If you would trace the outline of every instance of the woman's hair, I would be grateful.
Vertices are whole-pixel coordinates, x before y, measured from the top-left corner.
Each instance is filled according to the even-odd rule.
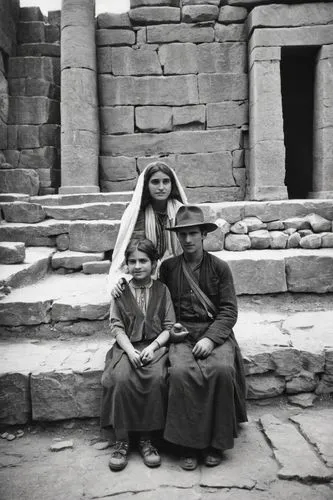
[[[144,183],[141,202],[141,209],[145,209],[151,201],[151,196],[149,190],[148,184],[150,179],[155,173],[160,172],[164,173],[170,178],[171,182],[171,190],[169,198],[174,198],[181,202],[181,198],[176,185],[175,178],[172,171],[169,166],[165,163],[161,161],[157,161],[150,163],[147,167],[144,178]]]
[[[152,263],[153,264],[157,262],[159,258],[159,256],[156,248],[152,241],[148,239],[131,239],[125,251],[125,261],[127,265],[130,254],[131,254],[137,250],[146,254]]]

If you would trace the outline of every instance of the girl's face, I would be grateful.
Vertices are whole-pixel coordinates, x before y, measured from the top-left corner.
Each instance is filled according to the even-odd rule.
[[[150,178],[148,182],[148,187],[151,198],[156,201],[166,201],[170,195],[172,189],[172,185],[170,177],[166,174],[160,171],[153,174]]]
[[[146,253],[142,252],[138,250],[136,250],[130,254],[127,260],[127,263],[129,272],[133,277],[135,281],[142,283],[148,283],[152,274],[154,271],[155,266],[149,258]]]

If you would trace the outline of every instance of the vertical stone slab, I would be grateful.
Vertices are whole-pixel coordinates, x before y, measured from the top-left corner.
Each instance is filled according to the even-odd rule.
[[[59,192],[63,194],[72,193],[99,192],[98,177],[99,133],[95,38],[95,0],[62,0],[61,27],[61,114],[62,118],[61,129],[61,186]]]
[[[259,51],[250,53],[250,69],[249,73],[250,89],[250,149],[249,180],[250,178],[248,197],[252,200],[265,200],[288,199],[287,189],[284,184],[285,172],[285,153],[283,129],[282,102],[280,74],[280,49],[275,47],[261,47]]]
[[[319,51],[315,73],[314,104],[314,146],[313,169],[313,191],[308,195],[312,198],[333,198],[333,95],[332,91],[333,87],[333,49],[332,45],[323,45]]]

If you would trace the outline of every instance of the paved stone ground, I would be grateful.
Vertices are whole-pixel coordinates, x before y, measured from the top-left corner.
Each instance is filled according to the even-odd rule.
[[[23,427],[24,435],[12,441],[0,439],[0,500],[82,500],[108,498],[120,500],[153,500],[157,499],[206,500],[333,500],[333,399],[326,397],[316,401],[315,406],[305,409],[289,405],[285,399],[266,400],[249,405],[250,421],[242,427],[234,449],[226,452],[221,465],[211,469],[201,465],[196,471],[186,472],[181,469],[172,450],[164,448],[162,455],[163,463],[159,469],[146,468],[136,451],[132,451],[128,468],[115,474],[108,469],[109,448],[100,450],[102,441],[97,420],[66,421],[53,425],[48,424]],[[58,444],[71,439],[74,447],[55,452],[50,450],[50,446]],[[17,434],[18,428],[4,428],[0,430]]]

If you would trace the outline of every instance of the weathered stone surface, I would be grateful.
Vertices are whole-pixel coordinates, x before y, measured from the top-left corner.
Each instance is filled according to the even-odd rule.
[[[90,253],[67,251],[63,251],[61,252],[57,252],[53,254],[52,259],[52,268],[57,269],[60,267],[63,267],[69,269],[81,269],[83,262],[88,262],[92,260],[104,260],[104,252],[98,253]],[[63,319],[57,318],[58,321]]]
[[[101,179],[111,181],[117,182],[127,180],[137,180],[136,162],[135,158],[124,157],[120,156],[116,157],[104,156],[100,156],[100,175]]]
[[[95,301],[95,296],[90,298],[86,295],[84,299],[78,294],[60,299],[54,301],[52,309],[52,320],[57,321],[75,321],[79,319],[95,321],[96,320],[102,320],[107,318],[109,314],[110,304],[108,300],[106,300],[104,292],[104,300],[103,302],[102,291]],[[90,259],[94,258],[91,254]],[[90,262],[87,259],[86,262]]]
[[[182,22],[189,23],[203,22],[210,21],[214,21],[218,18],[219,10],[218,6],[212,5],[190,5],[186,6],[183,6],[182,11]]]
[[[272,221],[267,223],[267,229],[270,231],[280,231],[284,229],[284,225],[282,221]]]
[[[303,253],[293,254],[286,256],[285,260],[286,264],[286,273],[288,286],[288,290],[294,292],[306,292],[325,293],[333,291],[333,257],[331,249],[321,249],[317,250],[303,250]]]
[[[330,25],[325,26],[310,26],[286,28],[272,28],[256,29],[253,33],[249,45],[249,49],[250,53],[255,47],[269,46],[267,47],[275,47],[313,45],[319,45],[332,44],[333,40],[333,35]]]
[[[307,221],[309,222],[312,229],[315,233],[318,233],[327,231],[331,231],[332,225],[332,221],[326,219],[317,214],[312,213],[306,216]]]
[[[9,97],[10,103],[9,124],[30,124],[59,123],[60,120],[59,105],[57,101],[44,97],[29,97],[14,96]]]
[[[297,377],[293,377],[291,380],[287,380],[286,385],[286,391],[288,394],[292,394],[304,392],[310,392],[314,391],[317,385],[318,381],[318,376],[310,372],[302,371]]]
[[[62,47],[63,47],[61,55],[61,70],[69,68],[84,68],[92,71],[96,71],[96,64],[95,31],[91,25],[90,27],[84,26],[79,26],[68,26],[62,31],[61,38]]]
[[[72,224],[69,229],[70,246],[70,250],[74,251],[89,252],[103,252],[114,248],[114,246],[119,227],[119,223],[110,221],[89,221],[82,223],[80,222]]]
[[[116,182],[107,180],[104,180],[102,177],[100,180],[100,185],[102,192],[107,193],[117,193],[121,191],[132,191],[135,189],[136,183],[136,179],[125,180],[121,180]]]
[[[299,246],[301,239],[301,235],[297,232],[294,233],[289,235],[288,234],[287,247],[288,249],[295,248],[299,247]]]
[[[254,231],[265,229],[267,228],[267,224],[263,222],[257,217],[254,216],[250,217],[248,216],[243,219],[242,222],[245,223],[249,232]]]
[[[226,235],[225,242],[225,249],[231,251],[241,251],[249,249],[251,247],[251,243],[250,239],[247,234],[242,234],[238,233],[236,234],[230,234]]]
[[[195,43],[214,42],[214,29],[211,27],[202,26],[197,26],[197,24],[189,24],[181,23],[183,24],[175,25],[147,26],[147,43],[166,43],[179,42],[183,43],[190,42]]]
[[[162,78],[154,76],[132,77],[114,77],[110,75],[100,75],[99,82],[101,105],[105,106],[122,105],[177,105],[198,104],[198,95],[197,80],[195,75],[173,76]]]
[[[112,69],[112,74],[116,76],[131,75],[142,75],[146,76],[151,75],[161,75],[162,73],[161,65],[158,57],[156,49],[146,46],[144,46],[136,49],[133,49],[128,47],[116,48],[112,49],[111,65]]]
[[[282,249],[286,248],[289,236],[281,231],[271,231],[269,232],[270,236],[270,247],[273,249]],[[292,234],[290,237],[291,238]]]
[[[236,291],[237,295],[246,294],[256,294],[277,293],[287,291],[284,256],[279,251],[269,250],[263,250],[259,252],[256,250],[247,250],[245,255],[241,252],[223,252],[223,254],[216,253],[216,255],[227,261],[231,268],[234,279]],[[225,241],[225,249],[227,239],[229,235],[227,235]],[[236,235],[238,238],[243,236]]]
[[[304,217],[294,217],[283,220],[284,227],[285,229],[294,228],[297,230],[304,229],[308,229],[310,228],[310,224],[306,218]]]
[[[0,262],[2,265],[9,264],[13,264],[22,263],[25,258],[25,247],[24,243],[16,242],[0,242]]]
[[[301,394],[291,395],[288,398],[288,402],[292,403],[291,404],[305,408],[313,406],[313,403],[317,396],[315,394],[311,393],[299,393]]]
[[[20,22],[37,21],[42,21],[44,20],[43,15],[39,7],[36,7],[33,6],[29,7],[20,7],[19,16]]]
[[[221,42],[225,42],[232,41],[239,42],[246,41],[247,37],[246,30],[244,24],[230,24],[226,25],[217,23],[214,30],[215,32],[215,37],[216,41]]]
[[[239,221],[235,223],[230,227],[230,232],[236,234],[247,234],[248,230],[248,228],[245,222],[243,221]],[[235,240],[236,242],[236,239]]]
[[[218,18],[218,22],[222,24],[226,24],[239,23],[243,22],[246,18],[248,13],[246,8],[227,5],[223,5],[220,9],[219,17]]]
[[[228,126],[236,126],[238,127],[248,123],[248,107],[247,102],[241,101],[227,101],[222,103],[207,104],[207,127],[210,128]]]
[[[96,46],[129,46],[134,45],[135,41],[135,32],[130,30],[118,29],[100,29],[96,31]]]
[[[47,248],[26,248],[25,253],[25,258],[24,263],[18,264],[2,265],[0,272],[0,280],[4,282],[7,285],[13,288],[22,287],[36,282],[44,277],[48,270],[50,258],[54,250]]]
[[[52,207],[44,206],[45,213],[51,218],[62,220],[103,220],[120,219],[127,205],[127,202],[105,202],[103,203],[89,203],[80,205],[56,206]]]
[[[23,169],[0,169],[0,192],[3,193],[15,193],[15,192],[28,194],[33,196],[38,194],[39,186],[39,178],[38,173],[33,170]]]
[[[40,21],[32,21],[28,22],[18,22],[18,43],[37,43],[45,41],[45,26],[44,22]]]
[[[64,441],[61,441],[56,443],[52,443],[49,449],[54,452],[55,452],[70,448],[73,448],[74,444],[74,441],[72,440],[68,440]]]
[[[171,44],[162,45],[158,50],[160,61],[163,68],[163,72],[165,75],[180,74],[194,74],[198,73],[198,57],[197,46],[192,43],[173,43]]]
[[[221,229],[222,228],[219,228],[214,231],[207,234],[207,236],[204,241],[204,249],[208,252],[213,252],[223,250],[224,244],[224,239],[225,235]]]
[[[97,24],[98,28],[102,29],[113,28],[131,28],[131,24],[128,13],[115,14],[106,12],[107,13],[102,13],[97,16]]]
[[[109,260],[105,260],[100,262],[96,261],[87,262],[83,263],[82,268],[84,273],[87,274],[108,274],[110,269],[111,262]]]
[[[246,74],[222,73],[218,74],[198,74],[199,98],[199,103],[212,103],[231,100],[243,100],[247,99],[248,93],[248,79]]]
[[[119,106],[115,107],[100,107],[101,133],[112,134],[134,133],[134,107],[130,106]]]
[[[292,377],[300,374],[301,370],[301,364],[300,353],[295,349],[290,348],[286,348],[272,353],[272,360],[275,366],[275,370],[276,374],[286,377]]]
[[[289,417],[292,421],[299,425],[302,433],[313,446],[315,446],[324,461],[329,467],[333,467],[333,445],[332,434],[330,430],[331,428],[333,417],[332,409],[322,409],[319,415],[314,419],[307,414],[306,413]]]
[[[44,245],[38,244],[38,240],[42,240],[60,234],[68,232],[70,223],[65,221],[46,220],[34,225],[23,223],[8,223],[0,225],[0,240],[5,241],[19,241],[23,242],[28,246],[48,246]]]
[[[1,324],[9,326],[30,325],[34,325],[42,323],[49,323],[51,320],[51,312],[52,302],[49,300],[38,300],[32,297],[28,301],[27,299],[20,302],[15,302],[11,301],[11,293],[10,295],[2,299],[0,303],[0,308]]]
[[[247,397],[249,399],[260,399],[274,397],[278,396],[284,392],[285,385],[285,381],[283,377],[278,377],[271,375],[252,375],[247,377],[247,386],[248,390]]]
[[[333,234],[331,233],[322,233],[321,236],[321,246],[324,248],[333,248]]]
[[[153,7],[139,7],[135,9],[129,11],[129,16],[132,24],[137,25],[157,24],[176,23],[180,23],[180,8],[172,7],[157,7],[151,6]]]
[[[8,222],[15,222],[34,223],[42,221],[46,218],[46,214],[40,204],[16,201],[11,203],[1,203],[1,208],[4,215],[4,219]]]
[[[244,43],[229,43],[203,43],[197,46],[197,64],[199,73],[241,73],[247,71],[247,61],[246,44]]]
[[[18,167],[22,169],[24,168],[35,169],[45,169],[56,168],[58,165],[58,152],[56,148],[51,146],[45,146],[45,147],[33,149],[25,149],[21,151],[19,156]]]
[[[136,107],[135,112],[135,121],[136,127],[140,130],[144,132],[167,132],[172,130],[172,107],[163,106],[147,106],[145,107]]]
[[[278,473],[278,477],[282,479],[288,479],[309,480],[315,478],[328,481],[332,478],[332,472],[327,469],[322,463],[306,441],[293,425],[285,423],[273,416],[267,414],[260,419],[264,432],[269,440],[272,444],[274,455],[281,467]]]
[[[29,421],[31,413],[31,407],[29,385],[29,376],[27,372],[26,374],[20,373],[5,373],[2,371],[0,378],[0,423],[9,425],[24,424]]]
[[[269,248],[270,244],[270,233],[266,230],[258,230],[254,231],[250,231],[248,235],[250,239],[251,243],[251,248],[258,249],[264,249]]]
[[[312,249],[317,249],[321,247],[321,236],[317,234],[311,234],[301,238],[300,242],[300,246],[303,248]]]
[[[30,43],[28,44],[22,44],[17,47],[17,56],[24,57],[55,57],[60,58],[60,44],[54,43]]]
[[[69,246],[69,235],[67,234],[61,234],[56,237],[56,246],[58,250],[63,251],[68,250]]]
[[[333,393],[333,347],[325,348],[325,372],[322,377],[316,389],[316,394],[326,394]]]
[[[239,146],[239,133],[237,130],[225,129],[224,130],[204,131],[179,131],[162,134],[150,134],[146,133],[122,136],[109,135],[101,137],[101,150],[103,154],[110,154],[118,156],[141,156],[166,154],[189,153],[208,153],[221,151],[229,151]]]
[[[196,106],[186,106],[176,107],[172,108],[173,126],[175,128],[186,127],[187,129],[196,127],[200,126],[204,126],[205,122],[205,106],[201,105]]]
[[[96,47],[97,67],[97,73],[105,73],[110,74],[112,70],[112,48],[108,46],[103,46],[105,47]]]

